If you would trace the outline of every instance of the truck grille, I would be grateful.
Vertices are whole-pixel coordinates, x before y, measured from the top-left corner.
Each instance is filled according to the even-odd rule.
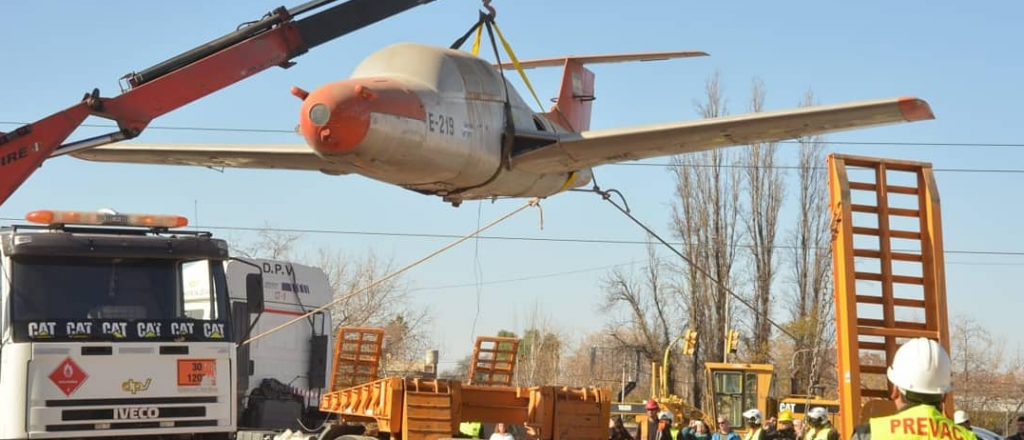
[[[61,422],[79,422],[66,424],[45,424],[45,431],[52,432],[146,429],[217,426],[217,420],[196,420],[195,418],[207,416],[207,407],[199,404],[213,404],[218,402],[217,396],[197,396],[189,397],[126,398],[100,399],[47,400],[44,405],[48,407],[62,408],[60,418]],[[174,420],[181,418],[192,418],[188,420]],[[101,406],[104,408],[82,408]]]
[[[174,404],[217,403],[218,400],[216,396],[199,396],[195,397],[168,397],[146,398],[128,398],[106,399],[77,399],[45,400],[45,407],[93,406],[114,405],[137,405]]]
[[[46,425],[46,432],[79,431],[87,431],[103,429],[117,430],[120,429],[149,429],[165,427],[196,427],[217,426],[217,420],[190,420],[188,421],[162,422],[138,422],[116,423],[108,423],[109,427],[105,426],[101,423],[77,424]]]

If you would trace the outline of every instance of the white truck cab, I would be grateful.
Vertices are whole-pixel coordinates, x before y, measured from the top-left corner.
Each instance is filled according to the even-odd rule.
[[[242,347],[239,342],[329,302],[331,293],[326,277],[319,269],[282,262],[230,259],[226,242],[203,232],[168,229],[187,225],[184,217],[103,212],[34,211],[26,219],[44,225],[23,225],[0,228],[0,439],[136,437],[150,436],[228,438],[249,426],[265,430],[298,429],[297,420],[315,418],[316,398],[324,387],[330,355],[330,314],[326,311]]]

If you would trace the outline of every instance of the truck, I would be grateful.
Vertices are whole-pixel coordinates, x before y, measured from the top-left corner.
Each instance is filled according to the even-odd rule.
[[[328,309],[306,316],[306,322],[290,326],[245,345],[240,342],[329,303],[332,294],[326,275],[320,269],[287,262],[231,257],[227,243],[208,232],[184,229],[188,219],[177,215],[123,214],[108,210],[96,212],[43,210],[27,214],[28,223],[0,228],[0,388],[0,439],[139,437],[233,438],[241,431],[262,434],[301,427],[300,423],[317,423],[319,395],[323,393],[331,355],[331,316]]]

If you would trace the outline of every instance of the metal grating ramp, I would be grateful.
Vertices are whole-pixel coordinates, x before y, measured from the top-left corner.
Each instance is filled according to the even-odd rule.
[[[854,427],[868,418],[893,411],[886,372],[893,355],[901,343],[909,338],[924,337],[939,341],[948,351],[949,340],[939,199],[931,164],[925,163],[843,155],[830,155],[828,159],[832,219],[838,367],[845,374],[839,378],[840,412],[840,432],[851,433]],[[947,408],[952,408],[952,398],[949,394]]]
[[[384,330],[379,328],[343,327],[338,330],[335,341],[334,354],[334,366],[331,378],[330,391],[336,391],[377,380],[381,351],[384,335]]]
[[[470,366],[468,385],[486,385],[511,386],[513,378],[519,342],[518,338],[481,336],[477,338],[473,354],[473,361]]]

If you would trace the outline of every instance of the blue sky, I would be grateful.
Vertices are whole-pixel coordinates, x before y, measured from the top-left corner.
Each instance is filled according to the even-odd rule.
[[[1020,46],[1024,32],[1017,23],[1024,7],[1018,2],[969,3],[948,1],[740,2],[494,0],[500,25],[521,58],[634,51],[705,50],[712,56],[647,64],[598,65],[592,129],[697,118],[693,105],[709,75],[721,70],[732,114],[743,112],[751,78],[758,75],[767,85],[769,109],[793,107],[810,87],[823,104],[912,94],[930,101],[937,120],[831,135],[833,141],[1023,144]],[[356,176],[337,177],[301,172],[231,170],[90,163],[69,158],[52,159],[0,208],[0,218],[18,218],[38,208],[87,209],[110,207],[125,211],[182,213],[201,225],[409,233],[462,234],[518,206],[521,201],[471,202],[456,210],[438,200]],[[118,94],[117,79],[231,31],[283,3],[264,0],[189,2],[80,2],[64,1],[10,2],[4,5],[5,24],[0,27],[0,52],[5,62],[0,74],[0,122],[32,121],[73,104],[95,86],[107,97]],[[603,328],[600,282],[608,266],[644,261],[645,248],[639,245],[483,240],[467,243],[407,274],[412,288],[471,285],[415,291],[416,302],[432,309],[442,362],[466,355],[474,335],[494,333],[501,328],[522,329],[534,304],[540,304],[563,331],[577,335]],[[154,121],[153,126],[292,129],[297,123],[299,101],[287,92],[293,84],[308,89],[346,77],[363,57],[390,43],[410,41],[447,46],[476,20],[477,0],[440,0],[311,50],[291,70],[271,69]],[[947,251],[1024,252],[1024,238],[1018,231],[1023,173],[975,173],[938,171]],[[977,318],[1016,349],[1024,340],[1015,326],[1024,256],[950,252],[946,257],[950,316],[965,314]],[[530,210],[495,228],[490,235],[625,240],[644,240],[643,233],[593,194],[569,193],[544,201],[544,230]],[[832,145],[830,151],[928,161],[938,169],[1022,169],[1023,147],[897,146]],[[623,191],[636,215],[667,235],[673,185],[667,168],[636,166],[606,166],[595,171],[602,186]],[[312,256],[321,245],[357,257],[371,250],[402,265],[447,243],[440,239],[306,233],[299,253]],[[295,134],[164,130],[151,128],[139,142],[302,143]],[[530,70],[530,77],[543,101],[555,95],[560,71]],[[215,230],[222,237],[242,241],[254,239],[246,232]],[[795,164],[794,147],[783,146],[780,162]],[[566,272],[577,273],[516,282],[489,282]],[[103,129],[82,129],[76,136],[98,135]],[[787,279],[780,279],[780,289],[788,295]],[[792,218],[792,198],[783,215]]]

